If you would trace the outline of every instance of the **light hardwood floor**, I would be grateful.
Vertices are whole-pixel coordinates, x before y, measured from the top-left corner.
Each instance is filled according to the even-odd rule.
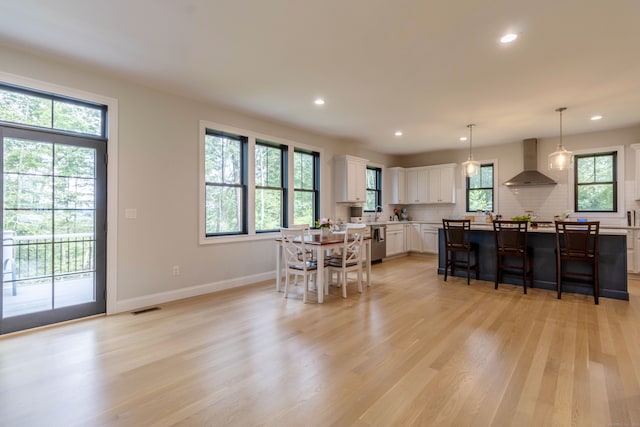
[[[630,280],[630,302],[602,298],[596,307],[591,296],[564,293],[561,301],[551,291],[532,289],[524,296],[520,287],[505,285],[494,291],[493,283],[451,278],[445,284],[433,258],[406,257],[373,266],[372,286],[359,295],[352,283],[345,301],[335,287],[323,305],[301,303],[301,292],[286,300],[274,290],[274,281],[163,305],[160,310],[138,315],[125,314],[93,319],[0,339],[0,426],[140,426],[145,425],[232,426],[407,426],[413,425],[490,426],[640,426],[640,281]]]

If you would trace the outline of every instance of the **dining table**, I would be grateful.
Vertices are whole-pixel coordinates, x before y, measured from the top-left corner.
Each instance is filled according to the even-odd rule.
[[[325,255],[329,250],[338,249],[344,246],[344,232],[337,231],[329,233],[325,235],[319,234],[304,235],[304,243],[307,248],[315,251],[318,266],[324,265]],[[275,238],[277,247],[276,270],[276,290],[280,293],[282,280],[282,237]],[[363,240],[366,258],[365,262],[366,282],[367,286],[370,287],[371,265],[371,236],[365,236]],[[319,289],[317,283],[324,284],[324,280],[325,268],[318,268],[317,271],[316,285],[318,297],[318,303],[324,303],[324,294],[328,292],[328,287],[321,285],[324,289],[324,292]]]

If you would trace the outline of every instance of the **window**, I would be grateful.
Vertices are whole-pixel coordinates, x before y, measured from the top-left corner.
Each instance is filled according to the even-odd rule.
[[[484,211],[492,212],[494,208],[494,167],[493,162],[489,164],[482,164],[479,173],[475,176],[466,179],[466,208],[467,212]]]
[[[199,176],[199,244],[225,243],[247,239],[267,239],[270,233],[278,232],[280,228],[295,224],[315,224],[320,212],[320,152],[309,146],[299,146],[293,142],[246,130],[205,121],[200,121],[199,151],[200,155]]]
[[[366,194],[365,211],[372,212],[376,211],[377,206],[382,206],[381,191],[381,168],[367,166],[366,173]]]
[[[90,103],[34,91],[22,88],[0,84],[0,121],[81,134],[102,137],[106,137],[106,120],[107,108],[103,105],[95,105]]]
[[[309,224],[312,228],[319,217],[319,153],[315,152],[299,150],[295,150],[293,158],[294,160],[293,171],[294,175],[293,179],[294,193],[294,213],[293,224]]]
[[[247,194],[247,175],[246,170],[247,138],[235,135],[207,130],[205,138],[205,152],[204,156],[205,176],[205,232],[206,236],[230,234],[242,234],[247,232],[246,218]]]
[[[574,160],[575,164],[574,171],[574,183],[575,187],[574,208],[575,212],[616,212],[618,204],[617,197],[617,152],[609,152],[575,155]]]
[[[255,147],[255,226],[256,232],[275,231],[286,224],[286,203],[287,197],[285,177],[287,152],[286,147],[258,140]]]

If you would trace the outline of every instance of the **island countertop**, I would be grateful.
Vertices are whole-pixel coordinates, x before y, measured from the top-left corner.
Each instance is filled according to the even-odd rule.
[[[629,297],[627,286],[627,252],[626,248],[627,230],[623,229],[608,228],[600,229],[599,244],[599,264],[600,296],[628,301]],[[532,263],[534,288],[556,290],[556,260],[555,251],[556,247],[555,232],[555,227],[531,229],[528,236],[528,245],[533,253]],[[477,244],[479,249],[479,256],[478,263],[480,280],[491,282],[492,287],[495,279],[496,269],[496,258],[495,239],[492,224],[479,224],[472,225],[471,242]],[[593,294],[591,286],[563,280],[563,292],[569,292],[585,294]],[[445,257],[443,228],[439,228],[438,274],[444,274]],[[521,277],[505,275],[502,283],[513,284],[522,286]],[[456,269],[455,276],[466,277],[466,271],[462,269]]]

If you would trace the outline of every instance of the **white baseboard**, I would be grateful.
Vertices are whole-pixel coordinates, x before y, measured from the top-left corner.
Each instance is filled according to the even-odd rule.
[[[115,310],[108,314],[113,314],[130,311],[146,307],[210,293],[243,286],[276,278],[274,271],[254,275],[237,278],[211,283],[199,285],[172,291],[163,292],[155,294],[118,301],[117,300]]]

